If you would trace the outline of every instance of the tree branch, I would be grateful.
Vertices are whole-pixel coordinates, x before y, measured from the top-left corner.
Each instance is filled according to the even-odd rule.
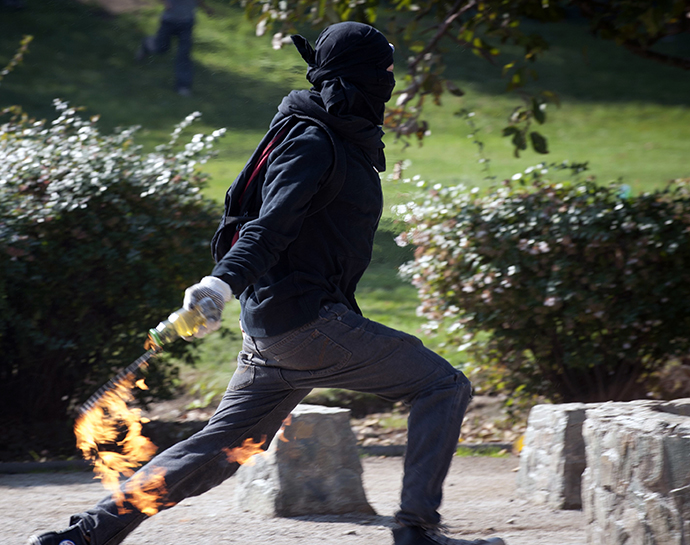
[[[647,49],[634,42],[624,42],[622,45],[632,53],[643,58],[649,59],[666,65],[685,70],[690,70],[690,58],[679,57],[668,55]]]
[[[450,13],[443,22],[439,25],[438,30],[431,40],[428,41],[425,48],[409,63],[408,68],[411,70],[415,68],[424,57],[427,54],[437,45],[441,38],[445,35],[449,28],[456,19],[477,5],[477,0],[472,0],[464,6],[461,5],[466,1],[464,0],[457,0]]]
[[[638,40],[624,40],[621,45],[635,55],[677,68],[690,71],[690,58],[669,55],[650,50],[649,47],[665,36],[681,34],[687,31],[690,24],[685,19],[673,24],[666,25],[665,30],[653,36],[646,36],[647,45],[643,47]],[[621,37],[619,30],[611,19],[603,16],[607,15],[614,16],[606,10],[611,8],[605,3],[589,0],[573,0],[573,4],[579,8],[582,15],[590,21],[593,34],[603,30]]]

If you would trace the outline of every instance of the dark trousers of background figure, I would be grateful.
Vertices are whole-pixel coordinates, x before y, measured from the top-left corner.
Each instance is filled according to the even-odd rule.
[[[192,86],[193,74],[193,64],[191,58],[193,21],[179,22],[173,22],[161,20],[159,28],[155,36],[149,36],[142,41],[142,49],[147,54],[161,54],[167,52],[171,46],[172,37],[177,37],[177,52],[175,60],[175,87],[178,92],[182,90],[190,90]]]
[[[163,469],[165,473],[167,507],[217,486],[236,472],[239,465],[228,461],[227,450],[241,446],[246,439],[258,441],[266,437],[266,446],[294,407],[315,387],[341,388],[377,394],[390,401],[404,401],[409,405],[408,434],[400,509],[395,517],[405,525],[435,526],[440,520],[438,509],[442,496],[442,486],[456,448],[464,413],[471,398],[471,384],[464,375],[414,337],[369,320],[349,310],[343,304],[330,304],[323,307],[317,320],[283,335],[267,338],[245,336],[236,371],[216,412],[204,429],[156,456],[132,478],[138,480]],[[129,512],[122,514],[112,497],[108,496],[91,509],[72,517],[71,524],[77,524],[91,537],[91,545],[117,545],[147,517],[130,506]]]

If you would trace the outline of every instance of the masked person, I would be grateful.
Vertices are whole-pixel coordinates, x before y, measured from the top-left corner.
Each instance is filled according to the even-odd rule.
[[[164,469],[167,507],[220,484],[237,470],[238,463],[229,463],[225,451],[239,446],[247,439],[270,441],[294,407],[315,387],[343,388],[376,394],[390,401],[405,401],[410,407],[402,495],[393,536],[396,545],[504,543],[500,538],[473,541],[451,540],[437,533],[443,483],[456,447],[463,417],[471,396],[471,385],[464,375],[414,337],[363,318],[355,300],[355,289],[370,261],[374,237],[383,203],[379,173],[385,169],[381,123],[394,87],[392,47],[381,33],[367,25],[347,22],[333,25],[321,32],[314,50],[301,35],[292,39],[309,66],[307,74],[312,90],[294,91],[284,98],[264,140],[231,188],[226,199],[226,216],[234,219],[253,187],[260,205],[257,215],[244,214],[240,222],[221,225],[213,244],[217,263],[211,274],[186,291],[184,305],[190,309],[209,296],[221,307],[234,296],[240,299],[243,346],[238,358],[238,367],[217,410],[203,430],[156,456],[137,473],[149,474]],[[90,510],[72,517],[69,529],[32,538],[31,545],[116,545],[148,517],[132,507],[122,515],[112,497],[107,497]],[[210,321],[197,337],[221,326]]]

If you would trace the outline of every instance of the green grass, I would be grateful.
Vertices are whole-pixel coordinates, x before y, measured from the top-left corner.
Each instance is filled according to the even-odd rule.
[[[172,90],[172,54],[154,58],[140,66],[131,61],[141,37],[155,30],[160,6],[116,17],[73,0],[29,1],[27,11],[2,13],[0,20],[0,63],[11,56],[23,33],[36,36],[25,64],[0,85],[0,104],[21,103],[32,115],[50,117],[52,98],[60,97],[100,115],[104,131],[117,126],[137,124],[142,126],[141,140],[149,146],[164,140],[173,124],[195,109],[204,114],[199,128],[227,127],[229,131],[219,150],[219,157],[207,167],[214,177],[208,195],[220,198],[265,130],[281,98],[292,88],[307,88],[304,63],[293,47],[273,51],[269,36],[256,38],[253,26],[223,0],[211,2],[219,17],[209,18],[201,13],[195,31],[194,55],[196,63],[195,95],[191,99],[177,96]],[[543,131],[549,138],[551,153],[545,157],[527,150],[519,160],[513,159],[510,143],[499,135],[508,114],[518,99],[501,93],[505,84],[497,70],[468,52],[454,47],[448,53],[448,75],[468,93],[462,98],[447,96],[442,107],[429,107],[425,114],[431,122],[432,135],[421,148],[414,144],[406,150],[391,137],[387,139],[389,164],[404,157],[413,161],[408,174],[443,183],[483,184],[484,175],[464,121],[452,115],[462,107],[473,111],[491,162],[492,174],[502,179],[539,161],[587,160],[602,182],[621,178],[638,190],[654,187],[672,178],[690,176],[687,154],[690,149],[690,80],[687,73],[638,58],[608,42],[598,41],[584,33],[581,24],[573,23],[534,27],[553,41],[552,48],[536,66],[541,79],[531,87],[557,91],[563,102],[562,108],[550,107]],[[399,199],[397,187],[386,186],[386,195],[391,204]],[[683,49],[690,47],[687,41],[678,41],[668,46]]]
[[[273,51],[269,36],[256,38],[253,26],[223,0],[209,1],[219,16],[212,18],[200,13],[195,31],[195,82],[193,98],[182,98],[173,92],[173,57],[169,54],[138,65],[132,59],[142,37],[155,31],[160,5],[114,17],[94,6],[71,0],[27,0],[27,10],[0,13],[0,67],[10,59],[25,33],[35,37],[24,63],[0,83],[0,105],[21,104],[32,116],[52,118],[52,100],[57,97],[84,108],[86,115],[100,114],[100,127],[107,132],[118,126],[142,125],[139,140],[147,150],[166,140],[174,124],[196,109],[204,116],[193,130],[229,129],[218,150],[218,157],[203,167],[213,175],[206,194],[220,200],[267,127],[281,98],[293,88],[307,88],[305,65],[294,48]],[[620,178],[638,191],[657,188],[671,178],[690,177],[690,77],[684,72],[635,57],[611,43],[598,41],[588,36],[577,22],[533,28],[552,40],[552,49],[536,66],[541,78],[531,86],[557,91],[563,106],[548,108],[548,123],[540,130],[549,137],[550,155],[542,156],[528,150],[515,160],[509,142],[499,135],[507,117],[518,98],[501,93],[505,85],[498,71],[466,51],[452,47],[448,52],[448,74],[467,94],[461,98],[445,96],[442,107],[429,107],[425,113],[431,124],[432,134],[421,147],[414,144],[406,149],[390,135],[386,137],[388,165],[404,158],[412,161],[404,176],[418,175],[429,182],[487,185],[467,123],[453,114],[463,107],[476,113],[474,120],[490,160],[491,174],[501,179],[541,161],[589,161],[592,171],[602,183]],[[423,321],[415,315],[416,292],[396,275],[397,266],[410,257],[409,251],[397,248],[392,240],[397,229],[390,221],[390,206],[414,197],[414,185],[383,181],[386,206],[381,234],[377,237],[374,259],[358,290],[360,304],[367,316],[408,332],[418,332]],[[185,379],[207,385],[200,389],[200,397],[229,379],[240,342],[236,326],[238,308],[232,304],[225,314],[231,336],[212,335],[201,344],[202,363],[195,369],[184,369]],[[460,356],[432,337],[427,343],[458,364]],[[688,50],[689,42],[678,40],[665,47]],[[406,53],[398,53],[399,67]]]
[[[471,448],[464,446],[459,446],[456,451],[456,456],[465,457],[475,457],[479,456],[495,458],[505,458],[510,457],[511,453],[505,449],[500,447],[488,446],[483,445],[475,448]]]

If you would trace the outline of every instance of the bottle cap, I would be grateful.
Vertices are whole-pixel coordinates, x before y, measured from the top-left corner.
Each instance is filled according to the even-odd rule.
[[[162,347],[163,343],[158,331],[152,328],[148,333],[148,338],[146,344],[146,348],[155,348],[159,349]]]

